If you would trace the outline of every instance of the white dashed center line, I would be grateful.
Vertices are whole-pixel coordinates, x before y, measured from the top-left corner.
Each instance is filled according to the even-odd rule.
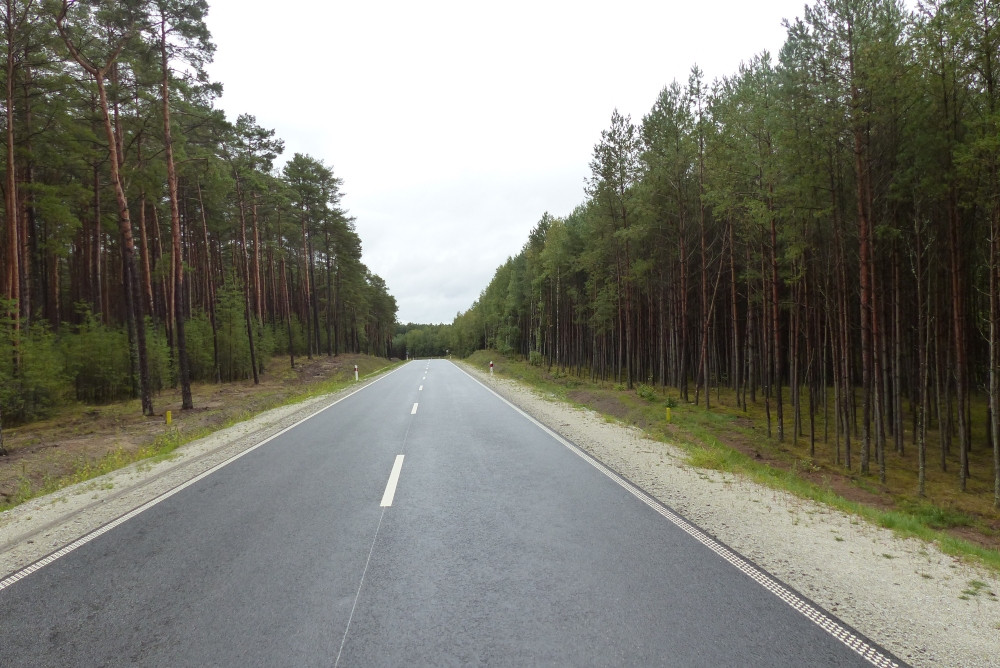
[[[404,456],[401,454],[396,456],[390,475],[380,506],[383,507],[390,507],[393,501],[395,492],[400,474]]]
[[[414,403],[411,411],[411,415],[413,415],[417,413],[418,405],[418,403]]]

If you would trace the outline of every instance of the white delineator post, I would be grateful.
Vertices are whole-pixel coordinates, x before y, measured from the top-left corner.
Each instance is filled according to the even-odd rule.
[[[354,365],[355,380],[356,382],[359,380],[358,373],[358,365]]]
[[[490,374],[493,375],[494,371],[494,364],[492,360],[491,359],[489,367],[490,369]]]

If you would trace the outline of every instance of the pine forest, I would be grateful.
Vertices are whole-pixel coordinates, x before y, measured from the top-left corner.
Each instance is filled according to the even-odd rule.
[[[1,3],[5,152],[2,189],[4,206],[0,242],[0,423],[17,424],[35,419],[60,402],[141,398],[143,414],[153,415],[155,392],[166,386],[182,388],[184,408],[191,408],[190,382],[257,379],[271,355],[308,356],[356,352],[387,356],[396,321],[396,303],[382,279],[364,266],[354,220],[342,206],[342,181],[324,161],[298,153],[275,168],[284,142],[245,113],[232,124],[214,104],[223,87],[205,74],[215,49],[205,24],[206,0],[6,0]]]
[[[432,335],[457,355],[488,347],[576,377],[666,393],[708,409],[724,394],[745,410],[763,408],[770,437],[820,451],[844,469],[885,479],[887,458],[912,454],[921,494],[928,469],[947,471],[963,493],[972,481],[990,480],[995,506],[1000,506],[1000,5],[992,0],[817,0],[786,25],[786,41],[777,54],[762,52],[712,82],[694,65],[686,81],[668,83],[640,120],[614,111],[593,150],[582,204],[562,218],[544,212],[521,251],[501,265],[474,305]],[[179,386],[189,409],[191,383],[257,379],[268,358],[360,353],[401,356],[423,331],[396,328],[396,301],[363,262],[354,220],[341,203],[343,181],[323,160],[297,153],[276,167],[284,142],[247,112],[231,123],[215,105],[224,84],[210,81],[204,69],[214,54],[203,0],[5,0],[1,3],[5,148],[0,239],[0,425],[28,423],[62,402],[140,398],[143,414],[152,415],[157,390]]]
[[[948,471],[963,492],[971,479],[992,481],[994,505],[1000,505],[1000,27],[1000,4],[992,0],[925,0],[911,9],[894,0],[818,0],[786,25],[787,35],[779,54],[759,53],[726,77],[709,82],[695,65],[687,81],[668,84],[641,120],[615,111],[593,150],[583,203],[565,217],[544,214],[519,253],[501,266],[473,306],[456,318],[448,335],[451,349],[461,354],[487,346],[569,374],[640,388],[674,388],[681,399],[710,408],[722,391],[743,407],[764,407],[770,437],[820,447],[842,468],[884,478],[887,458],[913,452],[921,492],[930,467]]]

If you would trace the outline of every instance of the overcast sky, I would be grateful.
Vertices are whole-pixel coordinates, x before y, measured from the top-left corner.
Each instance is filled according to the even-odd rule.
[[[696,62],[708,81],[735,73],[741,62],[766,49],[776,58],[785,36],[781,19],[802,16],[803,0],[618,0],[607,2],[537,0],[496,2],[458,1],[209,0],[208,24],[218,51],[209,73],[225,87],[218,104],[231,120],[248,112],[287,143],[279,165],[298,151],[323,161],[344,181],[344,205],[355,218],[366,265],[384,279],[399,305],[399,322],[448,323],[473,304],[504,260],[518,253],[544,212],[564,217],[582,202],[592,151],[615,108],[638,124],[670,81],[685,83]]]

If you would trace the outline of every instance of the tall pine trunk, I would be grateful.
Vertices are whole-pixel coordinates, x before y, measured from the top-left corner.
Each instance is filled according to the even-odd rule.
[[[251,300],[251,287],[249,251],[247,241],[246,208],[243,191],[239,177],[237,179],[237,197],[239,206],[241,251],[245,323],[248,339],[250,359],[254,384],[259,384],[259,379],[253,322],[254,318],[254,312]]]
[[[173,306],[179,374],[182,396],[182,410],[193,409],[190,377],[190,367],[188,358],[184,322],[184,272],[181,246],[180,215],[179,211],[177,178],[174,160],[170,116],[169,93],[169,68],[166,35],[166,19],[161,17],[161,40],[160,44],[161,56],[161,94],[165,155],[166,160],[171,219],[173,290]]]
[[[5,210],[7,226],[7,274],[6,278],[7,292],[6,296],[10,301],[7,317],[11,320],[13,332],[12,341],[14,341],[13,360],[15,376],[19,365],[18,331],[20,327],[22,269],[20,265],[21,251],[20,227],[18,213],[14,144],[14,106],[13,102],[15,62],[14,34],[15,30],[14,19],[15,1],[6,0],[5,30],[7,43],[5,100],[6,106],[6,161]]]

